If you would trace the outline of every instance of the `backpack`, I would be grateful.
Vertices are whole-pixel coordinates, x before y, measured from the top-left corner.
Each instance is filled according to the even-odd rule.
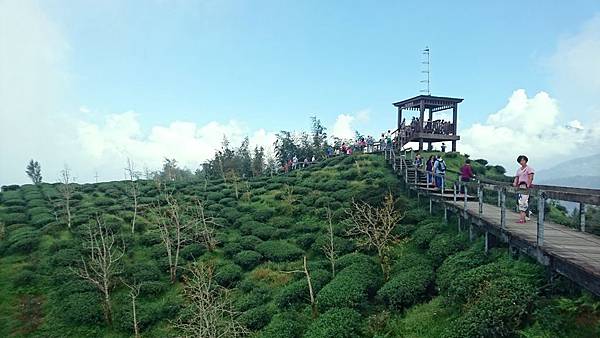
[[[438,165],[441,172],[445,172],[446,170],[446,166],[445,162],[446,161],[440,160]]]

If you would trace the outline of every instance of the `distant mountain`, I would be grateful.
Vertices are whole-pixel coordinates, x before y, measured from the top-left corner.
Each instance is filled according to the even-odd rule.
[[[595,155],[577,158],[562,162],[548,169],[537,171],[535,181],[540,184],[557,185],[584,188],[589,188],[600,189],[600,153]]]

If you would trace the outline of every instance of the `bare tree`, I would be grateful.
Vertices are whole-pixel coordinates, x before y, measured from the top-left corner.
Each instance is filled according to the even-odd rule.
[[[196,204],[191,211],[194,228],[193,230],[194,234],[205,247],[210,252],[214,251],[219,242],[216,237],[217,232],[216,228],[221,226],[214,217],[207,215],[202,201],[196,198]]]
[[[75,190],[75,186],[73,183],[73,179],[70,172],[70,169],[65,165],[64,169],[60,173],[59,181],[60,183],[57,187],[62,199],[62,204],[66,216],[68,228],[71,229],[71,200],[73,196]]]
[[[309,290],[310,303],[311,303],[312,318],[314,319],[316,318],[318,314],[313,290],[312,283],[309,271],[308,272],[307,262],[307,258],[305,255],[303,258],[303,270],[300,270],[286,271],[286,273],[303,273],[306,277]]]
[[[173,324],[175,328],[179,330],[184,337],[229,338],[233,338],[246,336],[249,332],[238,320],[239,313],[234,310],[229,290],[217,284],[214,278],[214,270],[213,266],[201,262],[197,262],[191,267],[189,276],[184,276],[184,285],[183,287],[184,297],[187,302],[187,307]]]
[[[164,208],[157,204],[153,208],[152,212],[155,216],[162,241],[164,245],[168,257],[170,277],[172,283],[176,282],[179,263],[180,250],[188,238],[187,234],[190,223],[185,222],[182,208],[177,200],[170,191],[164,188],[161,193],[167,205]]]
[[[227,179],[229,179],[231,182],[232,186],[234,189],[236,197],[236,199],[239,199],[239,177],[235,171],[236,170],[229,170],[226,175]]]
[[[34,161],[32,158],[26,168],[26,173],[30,178],[34,184],[39,184],[42,182],[41,167],[38,161]]]
[[[105,319],[108,324],[112,324],[112,311],[110,301],[110,293],[113,287],[114,277],[120,272],[118,263],[124,254],[124,250],[116,245],[116,239],[110,227],[106,226],[99,216],[97,216],[94,225],[89,224],[88,231],[88,238],[83,244],[88,253],[85,257],[81,256],[81,266],[77,268],[71,268],[76,275],[94,285],[103,294],[103,306]]]
[[[134,283],[130,284],[121,279],[122,283],[129,288],[129,295],[131,299],[132,303],[132,310],[133,320],[134,334],[135,338],[140,338],[139,328],[139,324],[137,318],[137,297],[139,296],[141,287],[143,284],[142,282]]]
[[[335,264],[337,257],[337,255],[334,243],[334,236],[333,229],[332,214],[331,209],[327,206],[326,211],[328,222],[328,229],[329,241],[324,244],[322,248],[323,252],[330,262],[332,274],[332,278],[335,277]]]
[[[376,248],[385,280],[389,279],[389,259],[388,255],[389,245],[398,238],[393,233],[393,231],[403,217],[395,208],[393,195],[389,192],[384,199],[384,204],[380,207],[376,207],[364,202],[360,202],[352,201],[352,208],[346,211],[350,228],[347,230],[347,234],[355,237],[360,245],[369,248]]]
[[[135,226],[137,214],[138,205],[139,187],[137,180],[138,180],[141,172],[136,171],[133,163],[128,157],[127,162],[127,168],[125,168],[127,175],[127,177],[130,182],[130,191],[133,201],[133,216],[131,226],[131,232],[134,233],[135,231]]]

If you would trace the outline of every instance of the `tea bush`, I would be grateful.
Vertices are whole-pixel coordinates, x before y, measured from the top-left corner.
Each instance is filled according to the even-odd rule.
[[[288,261],[292,261],[300,258],[305,252],[299,248],[291,243],[281,240],[275,241],[266,241],[256,246],[256,250],[269,260],[277,262]]]
[[[362,316],[355,310],[347,308],[334,308],[319,316],[318,319],[311,324],[304,336],[306,338],[322,338],[326,337],[349,338],[362,337],[363,335],[362,331],[363,321]]]
[[[234,261],[245,270],[250,270],[260,264],[263,258],[261,254],[255,251],[246,250],[238,253],[234,256]]]

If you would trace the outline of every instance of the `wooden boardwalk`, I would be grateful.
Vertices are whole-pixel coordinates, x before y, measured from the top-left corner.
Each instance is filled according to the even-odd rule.
[[[402,155],[389,149],[384,155],[398,175],[402,176],[407,188],[430,200],[430,211],[433,202],[443,205],[445,217],[448,210],[456,213],[461,223],[466,223],[470,230],[476,229],[484,233],[486,251],[498,241],[506,242],[510,248],[518,250],[532,257],[555,272],[565,276],[600,297],[600,237],[581,230],[585,230],[585,213],[586,205],[600,205],[600,190],[552,186],[537,186],[530,190],[530,195],[536,197],[538,202],[537,209],[541,211],[541,220],[535,214],[526,224],[518,224],[519,214],[504,206],[508,192],[514,193],[515,188],[506,183],[481,180],[474,184],[470,182],[466,203],[457,186],[463,182],[447,182],[455,188],[445,190],[443,196],[439,190],[428,188],[425,179],[425,171],[415,168],[406,151]],[[584,211],[580,214],[580,230],[557,224],[544,217],[546,199],[552,199],[579,203],[579,209]],[[492,191],[498,194],[498,205],[484,203],[483,190]]]
[[[544,253],[553,257],[566,260],[574,264],[598,278],[598,282],[600,282],[600,237],[587,233],[583,232],[546,220],[544,224],[544,242],[543,249]],[[479,202],[467,202],[467,212],[471,217],[480,218],[487,223],[496,227],[510,236],[524,240],[532,246],[536,246],[537,242],[537,216],[533,215],[530,221],[524,224],[518,224],[519,214],[515,212],[506,210],[506,224],[505,229],[501,229],[500,225],[501,213],[501,208],[494,205],[483,203],[483,213],[479,215]],[[451,201],[446,201],[446,203],[464,212],[464,201],[459,201],[455,202]]]

